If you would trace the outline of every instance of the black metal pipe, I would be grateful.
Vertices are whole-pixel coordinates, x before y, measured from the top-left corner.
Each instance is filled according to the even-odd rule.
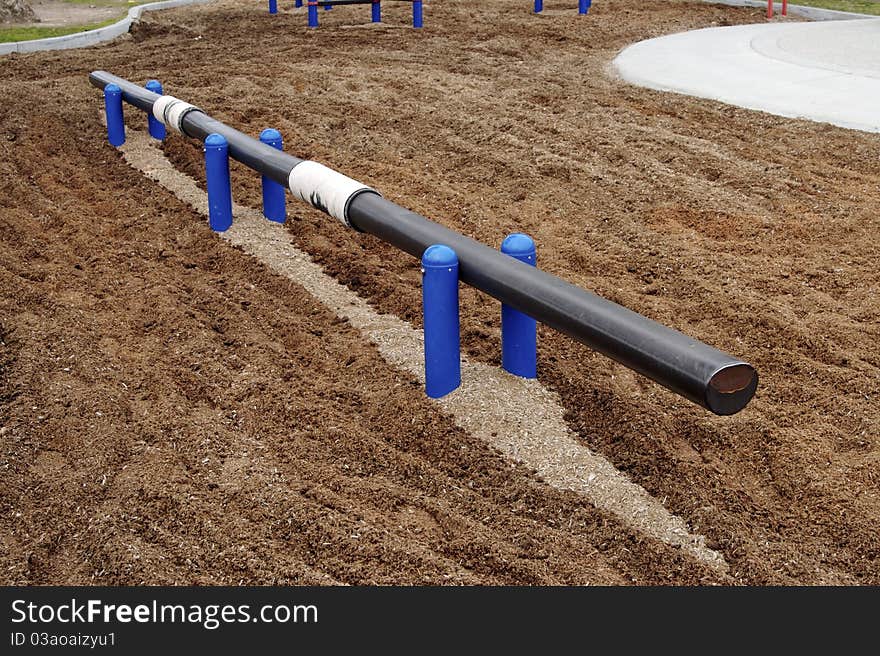
[[[181,126],[183,133],[192,138],[202,141],[211,133],[221,133],[227,140],[231,157],[260,172],[275,181],[287,187],[290,171],[303,160],[261,142],[212,118],[202,111],[193,111],[184,115]],[[116,84],[122,90],[123,100],[148,113],[152,113],[153,104],[159,99],[159,95],[113,74],[103,71],[94,71],[88,76],[92,85],[102,89],[108,84]]]
[[[318,6],[351,5],[368,4],[373,4],[374,0],[319,0],[317,3]]]
[[[348,206],[348,219],[354,228],[373,235],[418,258],[432,244],[443,244],[455,250],[459,258],[461,279],[476,288],[597,350],[682,396],[720,415],[734,414],[746,406],[757,389],[757,373],[751,365],[630,310],[519,261],[401,207],[373,193],[360,193],[352,198]],[[211,132],[222,134],[229,142],[231,156],[286,186],[291,169],[303,161],[274,149],[215,120],[198,110],[185,114],[181,122],[182,132],[194,138],[203,139]],[[90,74],[91,83],[100,88],[112,82],[120,86],[124,100],[148,112],[158,96],[118,77],[100,71]]]
[[[320,6],[350,5],[367,4],[373,4],[375,0],[318,0],[317,5]],[[400,1],[411,2],[414,0],[381,0],[384,1]]]

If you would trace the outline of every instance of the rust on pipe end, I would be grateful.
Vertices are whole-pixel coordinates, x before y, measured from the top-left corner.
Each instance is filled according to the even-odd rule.
[[[744,363],[738,363],[723,367],[713,374],[706,389],[706,407],[716,414],[721,415],[732,415],[743,409],[755,394],[758,382],[758,374],[751,365]]]

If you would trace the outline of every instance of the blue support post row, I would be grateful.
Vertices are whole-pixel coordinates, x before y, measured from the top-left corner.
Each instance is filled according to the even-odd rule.
[[[308,28],[316,28],[319,26],[318,19],[318,9],[317,0],[308,0],[307,13],[308,11]]]
[[[148,130],[151,137],[161,141],[165,139],[166,135],[166,130],[165,125],[154,117],[152,112],[148,112]],[[160,95],[163,95],[163,88],[161,83],[157,80],[149,80],[145,86],[146,89]]]
[[[591,5],[591,0],[579,0],[579,15],[586,15],[588,12]]]
[[[372,22],[376,23],[381,22],[381,4],[380,0],[373,0],[372,5],[372,14],[371,18]]]
[[[502,306],[501,327],[502,331],[502,367],[510,373],[524,378],[533,379],[537,377],[536,354],[536,320],[503,303]],[[501,246],[501,252],[532,266],[536,266],[536,248],[533,240],[525,234],[515,233],[506,237]]]
[[[268,5],[268,9],[270,14],[277,14],[277,0],[269,0]]]
[[[232,205],[228,142],[223,136],[217,133],[211,133],[205,139],[205,159],[208,203],[209,207],[209,224],[212,230],[222,232],[232,226]]]
[[[458,388],[461,382],[459,308],[458,285],[458,259],[455,251],[444,245],[432,245],[425,250],[422,257],[423,287],[424,344],[426,393],[430,398],[440,398]]]
[[[112,146],[119,147],[125,143],[125,131],[122,102],[122,92],[120,87],[115,84],[109,84],[104,87],[105,111],[108,141]]]
[[[413,28],[423,28],[423,4],[422,0],[413,0],[412,7],[413,5]]]
[[[286,192],[285,187],[262,174],[263,213],[266,218],[274,222],[284,223],[286,219]],[[278,130],[271,128],[265,128],[260,135],[260,141],[279,150],[283,150],[283,143],[282,136]]]
[[[534,13],[541,13],[543,10],[543,0],[534,0]]]
[[[125,139],[119,97],[144,112],[164,112],[173,125],[191,138],[204,137],[211,227],[221,231],[232,224],[228,157],[235,156],[242,164],[289,188],[296,196],[336,218],[403,251],[422,258],[426,333],[425,360],[427,391],[435,397],[452,390],[460,384],[460,347],[457,294],[457,278],[505,303],[592,348],[718,415],[732,415],[743,409],[755,394],[759,380],[754,366],[511,257],[525,249],[505,246],[506,254],[461,235],[385,199],[370,188],[331,169],[324,171],[315,164],[270,147],[220,122],[183,101],[160,96],[138,85],[104,71],[91,72],[90,83],[105,91],[110,143],[118,143]]]

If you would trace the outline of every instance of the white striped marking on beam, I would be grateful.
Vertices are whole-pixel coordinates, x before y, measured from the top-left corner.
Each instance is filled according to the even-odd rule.
[[[153,103],[152,113],[155,118],[165,125],[171,127],[177,131],[183,133],[181,125],[183,118],[188,112],[193,110],[200,111],[196,106],[169,95],[162,95]]]
[[[349,204],[354,197],[364,192],[379,193],[366,185],[315,161],[303,161],[291,169],[288,180],[288,186],[294,196],[342,222],[346,226],[351,227],[348,215]]]
[[[461,427],[510,458],[536,470],[546,484],[581,495],[601,511],[614,515],[624,524],[649,537],[672,546],[720,572],[729,571],[723,555],[707,547],[703,536],[691,532],[683,519],[670,513],[665,507],[606,460],[586,447],[567,425],[558,395],[535,381],[512,376],[499,367],[473,361],[465,356],[462,361],[462,387],[436,402]],[[306,253],[296,248],[283,225],[266,220],[259,211],[235,205],[233,227],[220,235],[280,274],[297,283],[338,316],[344,317],[377,347],[385,361],[424,383],[423,333],[394,315],[379,314],[362,298],[326,274]],[[207,216],[207,196],[192,179],[175,169],[145,133],[130,131],[126,144],[121,149],[128,163]]]

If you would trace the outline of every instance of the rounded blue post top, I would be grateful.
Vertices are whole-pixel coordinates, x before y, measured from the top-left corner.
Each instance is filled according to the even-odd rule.
[[[453,267],[458,265],[458,259],[454,250],[447,246],[436,244],[427,248],[422,257],[422,266],[426,268],[444,268]]]
[[[104,87],[104,91],[105,95],[121,94],[121,88],[117,85],[113,83],[109,83]]]
[[[517,258],[534,258],[536,251],[535,243],[531,237],[522,233],[514,233],[507,236],[502,243],[501,248],[502,252]]]
[[[204,144],[206,147],[219,148],[228,147],[227,140],[221,134],[217,133],[210,133],[205,139]]]
[[[272,145],[276,145],[276,142],[280,142],[282,140],[282,136],[280,132],[276,129],[272,128],[267,128],[262,130],[260,134],[260,141],[267,144]]]
[[[165,139],[166,135],[166,130],[165,126],[161,121],[157,120],[151,111],[147,111],[148,125],[148,130],[151,137],[160,141]],[[163,88],[161,83],[157,80],[151,79],[144,85],[147,90],[159,95],[163,95]]]

